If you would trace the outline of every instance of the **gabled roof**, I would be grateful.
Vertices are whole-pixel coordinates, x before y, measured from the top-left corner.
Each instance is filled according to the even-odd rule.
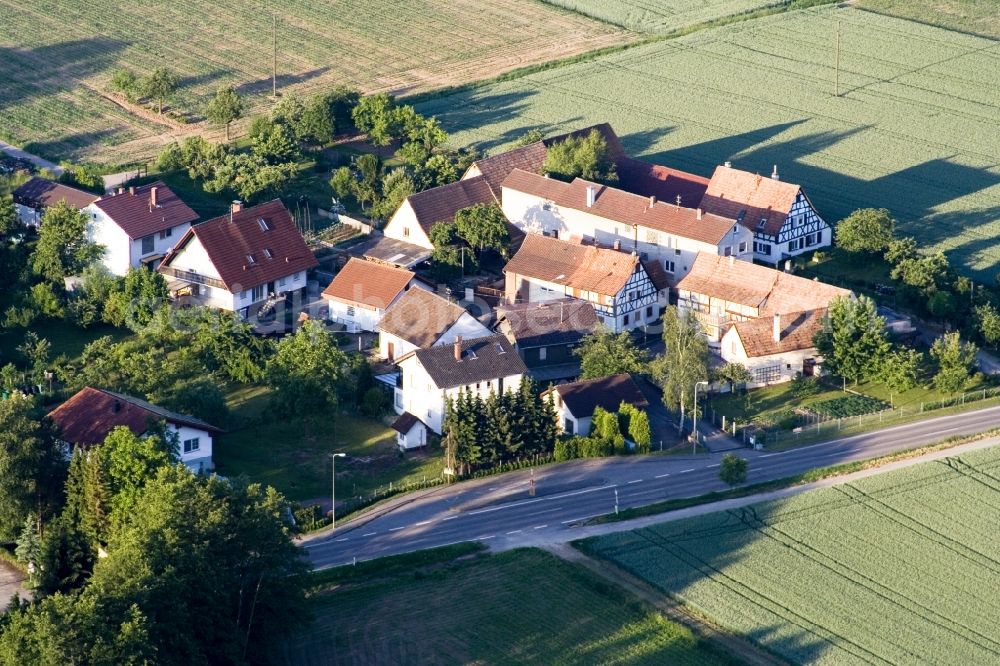
[[[630,193],[623,190],[578,178],[571,183],[567,183],[522,171],[516,170],[502,183],[504,187],[531,194],[551,201],[559,207],[577,210],[630,226],[634,224],[642,227],[715,245],[722,241],[735,225],[735,220],[639,195]],[[588,188],[594,188],[595,199],[592,206],[587,206]]]
[[[680,205],[689,208],[697,208],[710,182],[707,178],[668,167],[654,164],[629,157],[621,157],[618,162],[618,187],[628,192],[644,196],[654,196],[659,200],[669,204],[677,204],[677,196],[681,197]]]
[[[503,153],[477,160],[470,169],[475,168],[488,184],[494,196],[499,200],[501,195],[501,184],[514,169],[519,169],[535,173],[540,173],[547,155],[547,148],[541,140]]]
[[[781,314],[826,308],[835,297],[851,297],[852,291],[814,280],[810,280],[746,261],[700,252],[696,257],[690,271],[677,285],[677,289],[701,294],[751,307],[759,308],[761,316],[777,312]]]
[[[421,228],[428,233],[434,224],[440,222],[451,222],[459,210],[478,204],[497,203],[485,178],[478,176],[429,189],[419,193],[410,195],[407,199]]]
[[[94,201],[93,205],[98,208],[132,239],[138,239],[172,227],[196,221],[199,216],[190,208],[162,181],[157,181],[150,184],[128,189],[119,194],[109,194]]]
[[[167,410],[135,397],[100,389],[85,387],[48,415],[61,430],[61,440],[83,446],[90,446],[102,443],[114,427],[124,426],[139,436],[147,431],[151,423],[161,420],[177,426],[186,426],[219,434],[222,430],[199,419]]]
[[[527,374],[527,368],[508,340],[503,335],[494,335],[415,351],[414,355],[434,382],[438,389],[446,389],[499,378]],[[460,346],[460,360],[455,360],[455,346]]]
[[[715,170],[700,204],[701,208],[714,214],[736,219],[749,229],[774,236],[779,232],[800,191],[800,186],[725,166],[718,166]]]
[[[406,436],[417,424],[422,424],[421,420],[409,412],[403,412],[393,423],[391,427],[398,432]]]
[[[433,252],[427,248],[384,236],[377,236],[373,235],[369,239],[351,247],[348,252],[353,255],[388,265],[404,268],[410,268],[429,258]]]
[[[600,323],[593,307],[590,302],[569,298],[537,303],[525,303],[513,305],[504,305],[498,308],[497,313],[498,321],[496,329],[504,334],[514,344],[522,348],[575,343],[596,329]]]
[[[590,417],[598,406],[613,413],[618,410],[622,402],[641,408],[647,407],[649,403],[631,376],[626,373],[612,376],[574,382],[555,386],[550,390],[557,392],[561,400],[573,415],[578,418]]]
[[[287,210],[279,199],[213,219],[192,227],[163,260],[162,267],[169,267],[171,262],[193,238],[198,238],[229,291],[244,290],[317,266],[318,262],[308,247]]]
[[[413,272],[355,258],[351,258],[322,293],[324,297],[370,309],[385,309],[407,286],[415,276]]]
[[[779,340],[775,343],[773,335],[773,317],[767,317],[734,323],[735,333],[740,339],[748,358],[760,357],[808,349],[814,347],[813,337],[822,329],[826,308],[780,315],[779,324],[781,331]]]
[[[398,337],[419,347],[430,347],[440,339],[466,312],[463,308],[429,291],[418,288],[411,288],[389,307],[377,326],[379,330]]]
[[[86,207],[98,199],[99,195],[87,192],[39,177],[33,177],[12,192],[15,202],[33,208],[43,208],[55,205],[61,201],[65,201],[72,207],[78,210]]]
[[[504,273],[509,273],[605,295],[617,295],[635,271],[639,261],[638,257],[626,252],[583,245],[535,234],[528,234],[517,253],[503,269]]]

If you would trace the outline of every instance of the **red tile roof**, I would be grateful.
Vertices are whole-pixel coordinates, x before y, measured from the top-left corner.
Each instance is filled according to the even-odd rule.
[[[434,224],[440,222],[452,222],[458,210],[478,204],[497,203],[485,178],[480,176],[458,181],[410,195],[407,199],[421,228],[427,233]]]
[[[51,412],[49,416],[60,429],[60,437],[63,441],[83,446],[90,446],[102,443],[114,427],[125,426],[135,434],[140,435],[149,429],[150,424],[162,420],[174,425],[192,427],[214,433],[222,432],[220,429],[196,418],[172,412],[137,398],[105,390],[86,387]]]
[[[504,272],[605,295],[617,295],[635,271],[640,259],[629,253],[579,244],[535,234],[528,234],[520,249],[504,268]]]
[[[505,178],[515,169],[519,169],[535,173],[540,173],[547,155],[547,150],[545,145],[541,140],[503,153],[481,159],[474,162],[468,173],[477,173],[485,179],[495,197],[499,200],[501,196],[501,185]]]
[[[94,205],[100,209],[132,239],[137,239],[180,225],[194,222],[199,216],[160,180],[150,184],[130,189],[121,194],[109,194],[95,201]],[[155,188],[155,206],[153,202],[153,192]]]
[[[629,225],[634,225],[715,245],[722,241],[735,225],[736,220],[705,213],[693,208],[679,207],[672,203],[652,200],[648,197],[632,194],[619,189],[577,178],[571,183],[566,183],[516,169],[503,183],[505,187],[548,199],[560,207],[577,210]],[[587,187],[595,187],[595,200],[593,206],[587,207]]]
[[[351,258],[335,277],[323,293],[324,297],[372,310],[384,310],[406,287],[415,276],[413,272],[355,258]]]
[[[61,201],[65,201],[72,207],[78,210],[84,208],[98,199],[99,195],[91,193],[38,177],[34,177],[13,191],[14,202],[34,208],[42,208],[55,205]]]
[[[166,268],[192,238],[198,238],[222,280],[230,291],[245,290],[315,267],[318,263],[280,199],[275,200],[210,220],[192,227],[163,260],[162,267]]]
[[[735,323],[734,326],[748,358],[753,358],[802,350],[814,347],[813,338],[822,327],[826,308],[804,312],[781,314],[779,324],[781,332],[779,341],[775,342],[773,335],[773,317],[767,317]]]
[[[463,308],[431,292],[421,288],[411,288],[388,309],[378,324],[379,330],[407,341],[419,347],[430,347],[467,312]]]
[[[772,236],[777,234],[788,215],[800,191],[800,186],[725,166],[719,166],[715,170],[700,205],[705,210],[714,214],[736,219],[749,229],[762,232]]]
[[[710,179],[667,167],[628,157],[621,157],[618,162],[618,187],[628,192],[644,196],[654,196],[659,200],[669,204],[676,204],[678,195],[681,199],[680,205],[689,208],[697,207],[704,196]]]

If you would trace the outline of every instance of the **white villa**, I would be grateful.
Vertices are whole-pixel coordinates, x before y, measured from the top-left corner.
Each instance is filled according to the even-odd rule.
[[[321,295],[328,301],[330,321],[345,324],[348,331],[376,331],[379,323],[386,311],[409,289],[415,286],[425,289],[429,288],[410,271],[352,257],[337,274]]]

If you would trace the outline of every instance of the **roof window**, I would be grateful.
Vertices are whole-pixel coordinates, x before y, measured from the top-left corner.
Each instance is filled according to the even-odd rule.
[[[256,260],[253,254],[247,254],[246,257],[249,265],[254,265],[256,264]]]
[[[474,360],[478,357],[477,356],[474,350],[470,349],[468,350],[467,351],[468,357],[470,360]]]
[[[759,230],[760,229],[762,228],[766,225],[767,221],[767,218],[761,218],[757,226]]]
[[[262,231],[268,231],[270,228],[267,222],[264,218],[261,217],[256,220],[259,226]]]
[[[496,343],[496,350],[498,355],[500,354],[504,354],[506,353],[501,344],[500,343]]]
[[[265,248],[263,251],[264,256],[268,259],[272,259],[273,257],[273,253],[270,248]]]

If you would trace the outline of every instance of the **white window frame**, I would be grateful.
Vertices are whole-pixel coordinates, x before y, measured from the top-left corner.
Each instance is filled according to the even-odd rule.
[[[182,445],[182,449],[184,454],[192,453],[200,451],[200,437],[194,437],[183,441]]]

